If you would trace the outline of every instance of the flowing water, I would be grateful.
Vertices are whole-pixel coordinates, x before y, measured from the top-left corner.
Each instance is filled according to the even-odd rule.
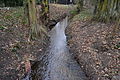
[[[47,67],[47,71],[45,80],[86,80],[85,74],[82,71],[80,67],[77,63],[71,56],[68,50],[67,45],[65,31],[66,28],[68,23],[67,17],[62,21],[57,23],[56,26],[52,29],[51,34],[51,39],[50,37],[51,42],[50,46],[50,50],[48,58],[48,62],[49,60]]]
[[[48,56],[42,57],[44,58],[43,62],[45,62],[46,67],[42,67],[42,70],[44,70],[38,73],[41,74],[43,78],[41,79],[32,79],[35,80],[86,80],[86,77],[83,71],[81,69],[79,64],[78,66],[78,63],[76,61],[69,52],[68,47],[67,49],[67,44],[66,39],[65,30],[68,24],[68,22],[67,17],[62,21],[58,22],[55,27],[54,27],[50,33],[50,37],[51,35],[50,40],[51,42],[49,47],[49,51],[47,55]],[[28,80],[30,79],[26,79],[24,80]]]

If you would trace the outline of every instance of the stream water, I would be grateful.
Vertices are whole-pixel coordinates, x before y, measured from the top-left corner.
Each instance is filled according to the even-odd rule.
[[[65,30],[68,24],[68,20],[67,17],[62,21],[57,23],[55,27],[53,28],[51,32],[51,36],[50,41],[51,41],[50,48],[50,52],[48,58],[49,56],[48,61],[49,61],[47,67],[47,72],[45,80],[86,80],[85,74],[83,72],[80,67],[77,63],[71,56],[67,47],[66,37],[65,32]]]
[[[42,69],[43,71],[39,73],[42,75],[43,78],[42,79],[43,80],[87,80],[85,75],[83,71],[81,70],[80,66],[72,56],[69,52],[68,47],[67,49],[67,44],[66,39],[65,30],[68,24],[68,19],[67,17],[62,21],[57,23],[55,27],[51,30],[50,35],[51,36],[50,39],[51,43],[50,43],[48,55],[46,57],[43,61],[45,63],[46,67],[42,67]],[[33,79],[36,80],[41,80],[41,79]],[[26,79],[24,80],[28,80],[30,79]]]

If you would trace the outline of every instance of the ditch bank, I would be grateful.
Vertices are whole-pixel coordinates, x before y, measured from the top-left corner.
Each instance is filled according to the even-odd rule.
[[[81,20],[81,14],[79,14],[74,17],[66,31],[67,32],[68,40],[68,45],[70,49],[70,52],[76,57],[74,57],[77,61],[82,67],[82,68],[89,78],[89,80],[120,80],[120,71],[119,67],[120,63],[120,49],[115,47],[117,46],[115,45],[119,45],[120,37],[119,38],[120,33],[116,33],[116,37],[115,38],[111,38],[111,33],[113,32],[114,24],[108,23],[108,24],[92,21],[88,19],[84,18],[84,21],[83,18]]]

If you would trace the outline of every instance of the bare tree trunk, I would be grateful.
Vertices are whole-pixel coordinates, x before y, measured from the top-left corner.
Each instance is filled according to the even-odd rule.
[[[42,9],[42,7],[38,8],[40,7],[37,8],[35,1],[36,0],[26,0],[25,7],[26,7],[25,10],[27,10],[26,15],[28,15],[28,19],[30,27],[31,27],[30,30],[29,38],[32,39],[37,37],[41,37],[41,38],[45,35],[43,34],[47,34],[46,28],[45,30],[43,26],[44,26],[44,23],[43,23],[41,18],[39,17],[43,14],[40,12],[40,9]]]
[[[36,7],[35,0],[28,0],[28,9],[29,17],[29,21],[31,28],[31,33],[30,37],[37,36],[40,34],[39,26],[38,25],[37,20],[37,16]]]
[[[120,0],[97,0],[96,7],[95,11],[94,11],[96,15],[97,18],[100,18],[98,19],[105,22],[108,21],[116,21],[117,19],[117,22],[119,18],[120,20],[120,7],[119,9],[120,4]]]

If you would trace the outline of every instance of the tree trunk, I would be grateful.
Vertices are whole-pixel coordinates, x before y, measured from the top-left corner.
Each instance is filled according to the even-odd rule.
[[[120,0],[97,0],[96,7],[95,11],[94,11],[96,15],[97,18],[101,21],[107,22],[112,21],[120,21],[117,19],[120,19],[120,7],[119,9],[120,5]]]
[[[35,0],[26,0],[24,4],[25,6],[25,15],[29,16],[28,17],[28,21],[30,26],[30,31],[29,38],[31,39],[36,38],[42,35],[41,32],[41,27],[43,26],[39,25],[39,23],[37,17],[38,17],[37,14],[37,10]]]
[[[39,35],[40,32],[39,27],[37,21],[36,8],[35,0],[28,0],[27,4],[28,2],[28,16],[29,14],[28,18],[29,16],[29,21],[31,28],[30,37],[32,38],[34,35],[35,37]]]
[[[77,3],[77,9],[79,13],[83,8],[83,4],[84,0],[78,0]]]
[[[96,7],[95,12],[94,10],[97,20],[104,22],[114,22],[116,24],[114,28],[113,29],[112,37],[114,37],[116,33],[120,31],[119,28],[120,30],[120,0],[97,0]]]
[[[44,26],[46,21],[47,21],[45,14],[47,12],[43,13],[41,12],[42,8],[43,7],[37,7],[35,1],[36,0],[26,0],[24,4],[25,8],[25,15],[28,16],[28,21],[31,28],[30,27],[30,31],[29,38],[32,39],[40,37],[42,39],[44,35],[47,35],[47,32]],[[45,7],[45,11],[49,11],[47,7],[47,10]],[[44,3],[47,4],[47,3],[48,2]],[[48,0],[43,0],[46,1]],[[44,17],[46,18],[43,18]]]

